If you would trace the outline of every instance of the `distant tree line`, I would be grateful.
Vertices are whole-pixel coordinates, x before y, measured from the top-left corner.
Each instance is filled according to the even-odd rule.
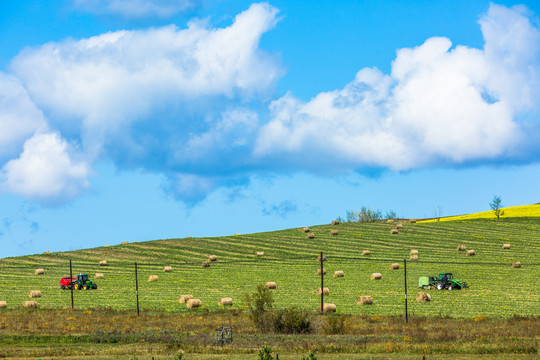
[[[381,210],[375,210],[368,207],[364,206],[359,210],[346,210],[346,222],[371,222],[384,219],[396,219],[398,214],[393,210],[386,211],[384,216]],[[344,221],[340,216],[336,219],[339,221]]]

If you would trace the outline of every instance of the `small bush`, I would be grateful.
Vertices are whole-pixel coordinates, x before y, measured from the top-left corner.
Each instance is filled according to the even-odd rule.
[[[311,321],[309,320],[307,311],[298,309],[293,307],[294,308],[290,308],[274,311],[273,314],[273,329],[275,333],[296,334],[309,333],[311,330]]]
[[[265,344],[258,354],[258,360],[274,360],[274,358],[271,353],[271,348],[269,347]]]
[[[300,360],[317,360],[317,358],[313,352],[311,350],[307,356],[302,356],[302,359]]]
[[[272,292],[263,284],[259,284],[255,292],[251,294],[247,294],[245,297],[245,301],[250,311],[250,318],[258,329],[264,332],[269,332],[272,328],[272,313],[273,301],[274,303]]]
[[[326,318],[326,322],[323,326],[323,331],[326,335],[343,334],[345,331],[345,325],[346,319],[345,315],[341,315],[339,316],[335,315],[333,316],[329,316]]]

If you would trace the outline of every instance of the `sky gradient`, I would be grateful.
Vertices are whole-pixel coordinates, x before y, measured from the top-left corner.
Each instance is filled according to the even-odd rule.
[[[408,218],[433,217],[438,210],[448,216],[487,210],[494,194],[502,197],[504,207],[540,202],[540,102],[540,8],[536,1],[490,3],[486,1],[349,2],[281,1],[272,2],[173,0],[65,0],[52,3],[32,0],[1,4],[0,27],[0,258],[12,256],[173,237],[223,235],[274,230],[327,223],[351,210],[366,206]]]

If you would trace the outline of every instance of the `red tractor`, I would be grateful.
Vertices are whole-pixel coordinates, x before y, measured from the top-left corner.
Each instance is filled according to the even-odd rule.
[[[92,281],[88,279],[88,274],[78,274],[77,277],[72,278],[68,277],[64,277],[60,279],[61,289],[69,289],[78,290],[82,289],[86,290],[93,289],[97,289],[97,284]]]

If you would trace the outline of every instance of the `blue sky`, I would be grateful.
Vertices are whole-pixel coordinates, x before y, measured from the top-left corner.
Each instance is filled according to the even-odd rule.
[[[505,207],[540,202],[540,102],[540,6],[537,1],[491,3],[486,1],[326,1],[282,1],[264,2],[201,0],[65,0],[53,2],[25,0],[0,4],[0,258],[5,257],[173,237],[229,235],[327,223],[351,210],[366,206],[384,211],[393,210],[401,217],[432,217],[439,208],[444,216],[487,210],[494,194],[501,195]]]

